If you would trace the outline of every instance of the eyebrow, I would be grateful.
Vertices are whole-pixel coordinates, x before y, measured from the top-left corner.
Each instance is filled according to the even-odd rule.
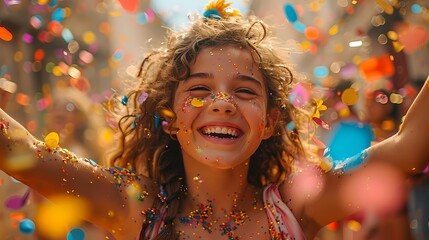
[[[256,84],[260,87],[262,88],[262,84],[261,81],[258,80],[252,76],[246,75],[242,75],[238,74],[233,76],[232,80],[238,79],[236,80],[242,80],[252,82]],[[188,80],[192,78],[203,78],[214,79],[214,75],[212,73],[207,73],[199,72],[190,74],[187,80]]]

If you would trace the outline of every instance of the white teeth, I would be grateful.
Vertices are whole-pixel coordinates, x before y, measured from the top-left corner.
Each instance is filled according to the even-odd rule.
[[[203,133],[208,135],[209,134],[215,133],[216,134],[227,134],[236,137],[238,136],[238,130],[234,128],[226,127],[221,127],[217,126],[215,127],[206,127],[202,129]]]

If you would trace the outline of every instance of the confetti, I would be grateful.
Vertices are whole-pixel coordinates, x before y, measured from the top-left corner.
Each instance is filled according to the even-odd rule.
[[[78,228],[75,228],[73,229],[69,232],[68,233],[66,239],[69,240],[84,240],[85,238],[85,233],[82,229]]]
[[[315,67],[313,72],[315,76],[319,78],[323,78],[327,76],[328,76],[329,72],[329,69],[327,67],[323,66],[319,66]]]
[[[19,196],[19,195],[9,197],[5,202],[5,206],[9,209],[17,210],[22,208],[27,202],[29,198],[31,191],[30,187],[24,194],[23,196]]]
[[[35,221],[41,233],[51,238],[60,238],[66,236],[70,227],[76,226],[81,223],[82,219],[87,215],[88,211],[88,205],[83,199],[71,197],[64,195],[59,195],[55,196],[51,196],[50,201],[47,201],[40,203],[38,210],[36,214]]]
[[[293,105],[299,107],[301,107],[308,103],[308,102],[310,98],[309,92],[307,90],[302,84],[297,84],[292,90],[288,97],[289,102]]]
[[[54,21],[60,22],[63,21],[63,20],[65,16],[65,10],[62,8],[58,8],[54,10],[52,14],[51,19]]]
[[[361,73],[365,80],[371,82],[376,81],[382,78],[383,77],[391,77],[394,73],[395,69],[393,63],[392,63],[390,55],[384,54],[386,55],[377,56],[366,59],[368,60],[362,61],[359,65],[359,69]]]
[[[297,14],[293,5],[289,3],[286,3],[284,6],[284,11],[288,20],[290,23],[294,23],[296,22],[298,18]]]
[[[45,142],[48,148],[52,149],[56,149],[54,148],[58,147],[59,141],[60,141],[58,133],[54,132],[50,132],[45,138]]]
[[[118,0],[122,7],[124,9],[129,12],[134,13],[138,10],[139,6],[138,0]]]
[[[359,98],[359,94],[356,90],[352,88],[347,88],[349,89],[344,90],[341,96],[341,101],[347,105],[353,105],[357,102]]]
[[[0,25],[0,39],[6,41],[11,41],[13,39],[13,35],[12,34],[9,30],[4,27],[1,27]]]
[[[19,228],[20,232],[24,233],[25,234],[32,234],[35,230],[35,225],[33,221],[29,219],[23,219],[23,220],[19,222]]]
[[[4,0],[4,3],[8,6],[17,5],[21,3],[21,1],[19,0]]]
[[[318,29],[317,28],[312,26],[309,26],[305,28],[304,33],[305,37],[310,40],[316,40],[318,39],[320,34]]]
[[[200,107],[204,106],[204,101],[197,98],[193,98],[191,102],[191,105],[195,107]]]
[[[387,1],[385,0],[375,0],[376,3],[388,14],[393,14],[394,10],[393,6]]]
[[[40,29],[42,27],[43,23],[43,18],[39,15],[35,15],[30,18],[30,25],[35,29]]]

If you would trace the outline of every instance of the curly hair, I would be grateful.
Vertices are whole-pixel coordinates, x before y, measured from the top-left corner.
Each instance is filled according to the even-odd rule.
[[[187,79],[190,73],[190,66],[195,60],[201,50],[208,47],[235,46],[248,50],[262,73],[267,88],[268,108],[279,108],[279,118],[276,124],[274,135],[267,140],[263,140],[256,152],[250,157],[248,181],[252,185],[260,187],[269,182],[280,183],[291,171],[294,160],[306,155],[300,136],[303,121],[309,118],[309,113],[288,103],[288,95],[298,80],[291,69],[277,52],[278,48],[269,36],[270,30],[266,24],[256,17],[232,17],[219,19],[203,18],[196,19],[188,30],[181,32],[170,31],[167,35],[166,43],[160,48],[153,51],[146,56],[142,62],[138,74],[138,85],[125,95],[126,104],[119,104],[111,103],[110,109],[115,109],[126,106],[126,114],[120,118],[118,126],[121,134],[119,144],[108,164],[134,169],[139,173],[144,174],[151,178],[162,187],[168,196],[174,196],[173,200],[169,199],[168,211],[165,226],[156,239],[175,239],[175,232],[172,223],[178,211],[183,193],[180,189],[186,184],[180,145],[174,137],[175,129],[169,129],[172,134],[166,134],[159,125],[162,120],[173,124],[176,118],[172,110],[174,95],[179,82]],[[160,207],[163,203],[156,199],[153,207]],[[143,227],[141,237],[148,226],[147,220]],[[294,127],[290,128],[292,122]]]

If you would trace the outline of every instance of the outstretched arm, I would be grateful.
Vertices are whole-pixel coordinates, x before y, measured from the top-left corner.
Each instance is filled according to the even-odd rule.
[[[104,169],[91,160],[79,158],[69,151],[58,147],[51,149],[43,142],[38,140],[16,121],[0,109],[0,169],[49,198],[59,195],[65,195],[76,199],[83,200],[85,207],[88,211],[82,217],[106,229],[120,234],[120,231],[127,231],[138,232],[142,222],[141,210],[151,206],[153,197],[159,191],[148,179],[135,175],[132,171],[116,168]]]
[[[365,210],[366,206],[374,207],[383,203],[388,196],[403,202],[406,197],[405,186],[405,178],[420,173],[429,164],[429,77],[409,110],[399,131],[391,137],[369,148],[361,161],[357,158],[361,165],[354,169],[347,169],[342,175],[337,171],[332,171],[326,174],[321,174],[316,183],[320,190],[305,203],[294,202],[293,197],[291,202],[292,206],[299,210],[298,216],[316,223],[321,227],[333,221],[337,221],[358,211]]]
[[[368,161],[376,160],[387,161],[393,163],[406,173],[409,174],[418,174],[426,167],[429,162],[429,80],[429,76],[407,113],[400,129],[397,134],[386,140],[375,145],[368,150],[369,157]]]

